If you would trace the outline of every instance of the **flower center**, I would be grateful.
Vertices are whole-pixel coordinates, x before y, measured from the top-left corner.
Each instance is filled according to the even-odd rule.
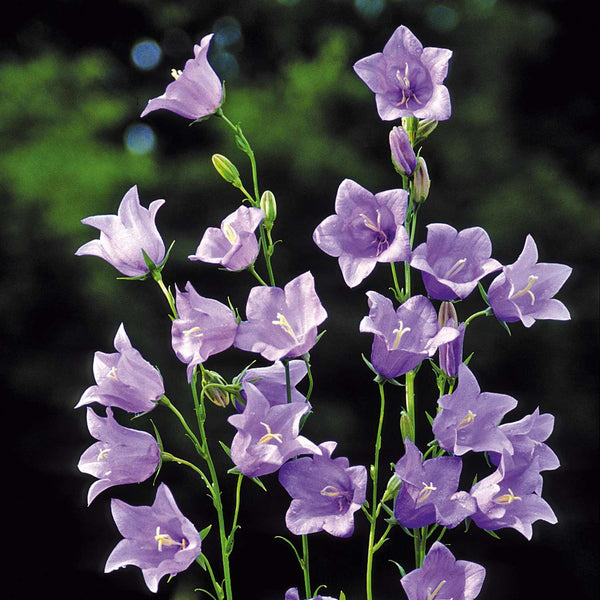
[[[453,266],[447,271],[443,278],[445,279],[449,279],[454,276],[463,269],[467,262],[467,258],[462,258],[455,262]]]
[[[338,501],[339,508],[339,512],[342,512],[344,507],[343,505],[345,500],[347,506],[351,501],[351,496],[349,492],[345,490],[341,490],[331,485],[326,485],[320,492],[320,494],[327,497],[336,498]]]
[[[377,223],[375,223],[366,215],[363,212],[358,215],[363,218],[363,222],[366,227],[377,234],[375,238],[372,242],[372,244],[377,244],[376,256],[378,256],[389,248],[390,243],[389,242],[387,233],[381,228],[381,215],[378,209],[377,212]]]
[[[260,444],[264,444],[269,442],[273,439],[280,443],[283,442],[282,438],[282,434],[278,433],[272,433],[270,427],[267,423],[259,422],[267,429],[267,433],[260,438],[258,442]]]
[[[282,313],[277,313],[277,319],[272,321],[272,324],[278,325],[287,333],[293,338],[296,343],[297,340],[296,336],[292,328],[286,318]]]
[[[113,366],[107,374],[106,377],[116,380],[118,380],[117,372],[116,367]]]
[[[200,328],[201,327],[195,326],[182,332],[184,335],[198,338],[203,336],[203,333],[201,333]]]
[[[182,70],[178,70],[173,68],[171,71],[171,75],[176,81],[182,74]]]
[[[427,588],[427,600],[434,600],[441,588],[446,582],[446,580],[442,580],[436,588],[432,591],[431,592],[431,588]]]
[[[162,553],[162,548],[168,546],[180,546],[183,550],[187,545],[185,538],[182,538],[181,542],[178,542],[172,539],[170,535],[166,533],[160,534],[160,526],[157,526],[156,530],[156,534],[154,539],[158,542],[158,551]]]
[[[509,297],[509,300],[513,300],[526,294],[530,296],[531,300],[531,305],[533,305],[535,301],[535,296],[531,289],[534,283],[537,281],[538,277],[531,274],[528,278],[528,283],[526,287]]]
[[[473,424],[476,416],[477,415],[470,410],[469,409],[467,415],[463,418],[457,426],[457,430],[465,429]]]
[[[111,448],[103,448],[99,453],[97,459],[97,461],[99,461],[107,458],[109,451],[110,453]]]
[[[431,493],[437,489],[431,481],[428,485],[423,481],[423,487],[419,493],[416,503],[418,504],[426,500],[431,494]]]
[[[407,332],[411,331],[411,327],[404,327],[402,321],[398,321],[398,328],[394,329],[392,333],[396,334],[392,347],[392,351],[398,349],[402,336]]]
[[[509,488],[507,494],[504,494],[494,499],[494,503],[495,502],[499,504],[504,504],[506,505],[511,503],[516,500],[521,500],[522,498],[514,495],[513,491]]]
[[[226,224],[224,227],[223,232],[228,241],[233,245],[237,239],[237,234],[233,227],[229,224]]]
[[[409,79],[409,66],[406,62],[403,76],[399,68],[396,72],[396,77],[400,85],[400,90],[403,96],[397,104],[398,107],[404,105],[407,109],[409,100],[414,100],[417,104],[422,105],[422,102],[417,97]]]

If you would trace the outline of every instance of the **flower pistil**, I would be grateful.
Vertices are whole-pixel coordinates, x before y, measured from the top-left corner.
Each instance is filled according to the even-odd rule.
[[[292,328],[286,318],[282,313],[277,313],[277,319],[272,321],[272,324],[278,325],[287,333],[297,342],[297,338]]]
[[[538,279],[538,277],[534,275],[530,275],[528,278],[528,283],[526,287],[510,296],[508,300],[513,300],[526,294],[528,294],[531,298],[531,304],[533,307],[535,300],[535,296],[531,289],[533,285]]]
[[[419,493],[416,503],[418,504],[426,500],[431,494],[431,493],[437,489],[431,481],[429,484],[423,482],[423,487]]]
[[[179,546],[183,549],[185,549],[187,545],[185,538],[182,538],[181,542],[178,542],[172,539],[168,533],[160,534],[160,526],[157,526],[156,531],[155,539],[158,543],[158,551],[162,553],[163,546]]]
[[[395,105],[399,106],[406,105],[407,109],[409,100],[414,100],[417,104],[422,105],[422,103],[417,97],[410,83],[408,76],[409,71],[409,67],[408,63],[405,63],[404,75],[402,77],[400,70],[396,70],[396,76],[401,86],[402,97],[400,101]]]
[[[494,502],[506,505],[511,503],[516,500],[522,500],[521,496],[515,496],[512,490],[509,487],[507,495],[506,493],[494,499]]]
[[[429,589],[428,587],[427,594],[427,600],[434,600],[434,599],[437,595],[442,587],[446,582],[446,580],[442,580],[438,585],[432,592],[430,587]]]
[[[267,443],[273,439],[281,443],[283,442],[281,433],[272,433],[269,425],[261,421],[260,423],[267,429],[267,433],[262,436],[257,443],[262,444]]]
[[[396,334],[392,348],[392,350],[398,349],[402,336],[407,332],[411,331],[411,327],[404,327],[401,319],[398,323],[398,327],[391,332]]]

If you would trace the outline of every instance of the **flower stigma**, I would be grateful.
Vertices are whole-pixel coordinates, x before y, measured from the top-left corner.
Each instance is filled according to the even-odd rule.
[[[408,100],[414,99],[417,104],[421,105],[422,103],[417,97],[412,88],[410,82],[408,75],[409,73],[409,67],[408,63],[405,63],[404,75],[401,75],[399,68],[396,72],[396,77],[401,87],[402,95],[402,99],[397,104],[397,106],[402,106],[404,103],[408,109]]]
[[[533,307],[535,300],[535,296],[531,289],[534,283],[537,281],[538,277],[534,275],[530,275],[528,278],[528,283],[526,287],[512,295],[509,299],[512,300],[527,294],[531,297],[531,304]]]
[[[334,486],[330,485],[326,485],[320,492],[321,495],[333,498],[337,498],[339,506],[339,512],[343,512],[343,500],[345,499],[348,505],[351,500],[350,492],[344,490],[340,490]]]
[[[427,590],[427,600],[434,600],[441,588],[446,582],[446,580],[442,580],[438,585],[432,592],[430,587]]]
[[[271,324],[278,325],[296,341],[297,339],[295,334],[292,328],[286,318],[282,313],[277,313],[277,320],[273,320]]]
[[[267,423],[259,422],[266,428],[267,432],[260,438],[258,442],[259,444],[263,444],[267,443],[273,439],[274,439],[280,443],[283,443],[282,437],[282,433],[272,433],[270,427]]]
[[[156,534],[154,539],[158,542],[158,551],[162,553],[163,546],[172,546],[176,545],[181,547],[181,549],[185,549],[187,543],[184,537],[180,543],[172,539],[170,535],[165,533],[163,534],[160,533],[160,526],[157,526],[156,530]]]
[[[513,502],[515,500],[521,500],[522,498],[514,495],[513,491],[509,488],[507,494],[504,494],[494,499],[494,503],[495,502],[499,504],[509,504]]]
[[[473,424],[476,416],[476,413],[474,413],[469,409],[467,414],[460,422],[457,426],[457,430],[465,429]]]
[[[419,493],[416,503],[418,504],[426,500],[431,494],[431,493],[437,489],[431,481],[428,485],[423,481],[423,487]]]
[[[173,68],[171,71],[171,75],[176,81],[182,74],[182,70],[178,70]]]
[[[448,279],[454,276],[463,269],[467,261],[467,258],[462,258],[457,261],[447,272],[444,276],[445,279]]]
[[[203,337],[203,333],[200,332],[200,327],[196,326],[181,332],[185,335],[188,336],[197,337],[195,338]]]
[[[388,237],[381,227],[381,215],[378,209],[377,212],[377,223],[375,224],[368,216],[361,212],[359,216],[363,218],[363,222],[366,227],[377,234],[376,238],[375,238],[372,243],[377,245],[376,256],[378,256],[389,247]]]
[[[228,241],[233,245],[238,237],[237,234],[235,230],[230,224],[226,224],[223,230],[223,232]]]
[[[396,334],[392,348],[392,350],[398,349],[402,336],[407,332],[411,331],[411,327],[404,327],[402,321],[398,321],[398,328],[394,329],[392,333]]]
[[[100,451],[98,455],[97,460],[98,461],[107,458],[108,454],[109,451],[110,453],[111,448],[105,448],[101,450]]]
[[[109,378],[116,380],[118,380],[117,371],[116,372],[116,367],[113,366],[107,374],[106,376]]]

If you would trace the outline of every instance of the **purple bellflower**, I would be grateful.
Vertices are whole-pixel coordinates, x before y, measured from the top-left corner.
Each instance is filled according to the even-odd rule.
[[[465,327],[464,323],[458,324],[458,317],[453,304],[449,302],[442,302],[438,314],[438,322],[440,327],[445,326],[457,329],[459,333],[458,337],[448,343],[439,346],[439,364],[441,369],[445,372],[447,376],[453,378],[457,376],[459,367],[462,362]]]
[[[275,472],[288,460],[301,454],[320,454],[321,450],[312,442],[299,434],[301,417],[310,411],[310,403],[295,402],[271,406],[269,402],[259,390],[248,382],[246,388],[247,403],[243,413],[230,416],[227,421],[237,429],[231,445],[231,459],[242,474],[252,478]]]
[[[412,267],[421,271],[424,285],[429,295],[435,299],[450,301],[458,298],[464,299],[477,287],[478,281],[490,273],[499,270],[502,266],[499,262],[490,257],[492,248],[488,234],[481,227],[470,227],[459,232],[448,224],[435,223],[427,225],[427,241],[419,245],[413,252],[410,263]]]
[[[425,296],[412,296],[395,311],[391,299],[373,291],[367,292],[370,310],[369,314],[361,320],[359,328],[361,332],[374,334],[371,356],[372,365],[378,373],[389,379],[402,375],[415,368],[426,358],[433,356],[440,345],[450,342],[459,335],[458,330],[450,327],[439,327],[435,308]]]
[[[116,407],[131,413],[143,413],[152,410],[165,391],[162,378],[159,372],[141,356],[138,350],[133,348],[122,323],[118,329],[114,339],[114,346],[117,352],[108,354],[100,352],[95,353],[93,363],[93,371],[96,385],[89,387],[83,394],[75,408],[96,402],[104,406]]]
[[[537,247],[531,235],[528,235],[521,253],[515,263],[503,267],[503,271],[490,285],[487,293],[490,306],[498,319],[505,322],[521,321],[525,327],[531,327],[536,319],[569,320],[571,315],[563,303],[553,297],[563,285],[572,272],[571,268],[565,265],[554,263],[537,263],[538,255]]]
[[[392,161],[397,171],[401,174],[409,176],[414,172],[417,166],[417,159],[409,138],[408,134],[404,128],[396,126],[392,128],[389,134],[389,142],[391,153]]]
[[[354,530],[354,513],[360,509],[366,498],[367,472],[364,466],[350,466],[347,457],[330,458],[336,447],[336,442],[325,442],[319,445],[322,454],[290,461],[283,465],[279,472],[279,481],[293,499],[286,514],[286,525],[291,532],[297,535],[302,535],[317,532],[322,530],[336,537],[350,537]]]
[[[119,542],[108,558],[105,568],[106,573],[128,565],[138,566],[141,570],[147,587],[153,592],[157,592],[160,579],[167,574],[173,576],[189,567],[201,553],[201,538],[194,526],[180,511],[169,488],[161,482],[157,490],[155,500],[152,506],[132,506],[118,499],[112,499],[111,504],[112,514],[118,529],[124,539]]]
[[[479,481],[472,487],[470,492],[477,502],[477,510],[471,517],[475,524],[482,529],[493,530],[512,528],[518,531],[528,539],[532,538],[532,524],[539,519],[552,524],[557,522],[556,516],[546,501],[541,498],[542,478],[540,474],[539,459],[535,458],[527,464],[522,462],[516,464],[510,454],[505,449],[496,472]]]
[[[159,265],[165,259],[165,248],[164,243],[155,225],[155,220],[158,209],[166,202],[162,199],[151,202],[148,209],[140,205],[137,186],[133,186],[124,196],[119,206],[117,215],[103,215],[87,217],[80,222],[100,230],[100,237],[85,244],[76,251],[77,256],[88,255],[97,256],[103,259],[127,277],[140,277],[146,275],[149,270],[144,259],[143,250],[155,265]]]
[[[441,448],[458,456],[462,455],[470,451],[480,452],[487,451],[500,453],[505,450],[513,454],[513,446],[505,434],[498,426],[503,416],[517,406],[517,401],[508,395],[486,392],[481,392],[478,382],[469,368],[463,362],[458,369],[458,385],[452,394],[443,395],[438,401],[440,409],[432,423],[432,430]]]
[[[486,572],[484,567],[476,563],[462,560],[456,560],[451,551],[441,542],[435,541],[423,561],[423,566],[408,573],[401,579],[401,583],[407,595],[409,600],[474,600],[480,592],[484,581]]]
[[[359,60],[354,65],[354,70],[375,95],[376,106],[381,119],[387,121],[408,117],[440,121],[449,119],[451,114],[451,105],[449,93],[443,82],[447,74],[449,61],[452,55],[451,50],[432,47],[423,48],[422,44],[406,26],[400,26],[393,33],[381,52],[376,53]]]
[[[371,273],[378,262],[388,263],[408,260],[410,256],[410,243],[404,224],[408,200],[407,191],[400,189],[388,190],[374,195],[351,179],[345,179],[338,188],[335,204],[336,214],[329,216],[318,225],[313,234],[314,243],[325,253],[337,258],[345,283],[350,287],[355,287]]]
[[[194,45],[194,58],[187,61],[182,71],[172,70],[171,74],[175,80],[168,85],[164,93],[160,96],[149,100],[140,117],[144,117],[151,112],[161,109],[166,109],[185,118],[196,120],[209,116],[218,110],[223,101],[223,84],[208,62],[207,56],[212,38],[214,34],[210,34],[202,38],[200,45]]]
[[[87,408],[87,424],[90,433],[98,442],[89,447],[81,456],[78,467],[81,472],[90,474],[99,479],[89,487],[87,500],[89,506],[96,496],[104,490],[115,485],[143,482],[155,472],[160,460],[160,453],[157,441],[149,433],[124,427],[118,424],[114,418],[111,408],[107,407],[106,412],[106,418],[98,416],[91,407]]]
[[[230,308],[216,300],[202,297],[194,288],[189,281],[183,292],[176,288],[176,306],[178,317],[172,324],[172,346],[178,359],[182,362],[187,364],[187,378],[190,383],[195,367],[199,364],[204,362],[211,356],[228,349],[233,343],[237,329],[237,323],[234,313]]]
[[[290,588],[286,591],[284,600],[300,600],[300,596],[297,588]],[[328,596],[317,595],[312,598],[306,600],[336,600],[338,599]]]
[[[277,287],[257,286],[251,289],[247,302],[246,311],[247,321],[240,322],[234,346],[242,350],[259,353],[269,361],[299,357],[310,351],[317,339],[317,326],[325,320],[327,315],[315,290],[313,276],[309,271],[291,280],[283,289]]]
[[[436,523],[448,528],[455,527],[476,510],[476,503],[466,491],[457,491],[462,467],[461,457],[445,456],[429,459],[423,462],[422,454],[411,440],[406,437],[405,444],[406,452],[395,465],[395,474],[402,482],[394,507],[394,515],[400,524],[409,528],[417,528]]]
[[[231,271],[240,271],[253,264],[259,252],[258,242],[254,232],[266,214],[260,208],[240,206],[236,211],[225,218],[222,222],[220,228],[211,227],[206,230],[195,254],[188,257],[191,261],[202,261],[208,263],[218,264]]]

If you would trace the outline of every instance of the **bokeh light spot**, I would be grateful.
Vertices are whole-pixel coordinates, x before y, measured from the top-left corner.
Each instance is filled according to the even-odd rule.
[[[156,138],[153,130],[150,126],[143,124],[132,124],[126,130],[124,136],[124,142],[127,149],[136,154],[146,154],[150,152],[155,148],[156,142]]]
[[[131,51],[131,59],[135,66],[142,70],[150,70],[156,67],[160,62],[162,55],[162,51],[158,43],[153,40],[143,40],[134,45]]]

